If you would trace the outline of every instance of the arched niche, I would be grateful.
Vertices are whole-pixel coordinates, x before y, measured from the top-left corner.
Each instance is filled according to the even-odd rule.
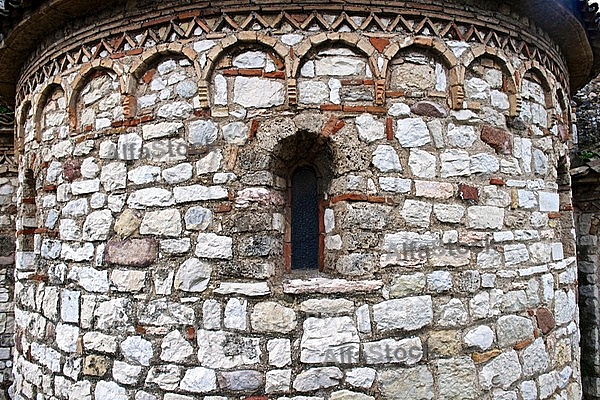
[[[522,100],[520,116],[524,123],[532,129],[535,135],[542,135],[544,131],[550,128],[552,124],[552,118],[549,117],[553,112],[553,104],[551,87],[543,72],[535,68],[531,68],[523,73],[521,83],[521,87],[520,96]]]
[[[255,42],[238,42],[219,54],[211,66],[212,70],[209,81],[211,97],[210,102],[216,111],[226,115],[230,112],[236,112],[245,115],[248,109],[261,109],[280,106],[286,104],[286,62],[273,48],[257,41]]]
[[[406,97],[445,97],[447,94],[451,85],[450,83],[449,70],[447,63],[440,59],[433,49],[411,45],[411,46],[400,49],[389,62],[387,74],[388,80],[388,89],[391,93],[395,92]]]
[[[160,119],[175,120],[186,119],[193,115],[194,110],[200,108],[198,76],[194,61],[184,54],[170,51],[156,53],[144,60],[132,73],[135,83],[135,89],[130,92],[134,97],[128,96],[127,100],[136,111],[130,114],[135,114],[139,117],[146,115],[155,116]]]
[[[67,137],[69,132],[69,119],[67,107],[67,100],[65,92],[60,84],[53,83],[46,87],[39,97],[37,108],[35,116],[36,128],[39,139],[43,141],[51,141],[55,139],[63,139]]]
[[[112,69],[100,66],[91,68],[86,72],[82,76],[74,85],[72,97],[69,103],[69,109],[71,128],[79,132],[99,131],[110,128],[114,122],[124,120],[124,112],[121,99],[121,83],[119,75]]]
[[[15,148],[18,155],[22,155],[24,152],[25,143],[34,139],[35,134],[32,104],[30,100],[26,100],[22,105],[17,116],[16,123],[16,141]]]
[[[484,53],[474,59],[468,66],[465,73],[464,86],[465,101],[468,108],[477,109],[487,123],[501,127],[506,127],[506,117],[513,116],[518,108],[518,102],[516,86],[513,75],[513,71],[507,61],[495,54]]]
[[[311,48],[300,60],[297,77],[298,104],[304,106],[319,106],[323,104],[348,105],[372,105],[376,99],[376,89],[375,85],[378,73],[374,68],[369,56],[364,51],[357,47],[351,46],[341,41],[326,41],[318,46]]]
[[[335,172],[334,158],[331,139],[315,133],[301,130],[280,140],[272,150],[269,168],[279,180],[286,183],[284,216],[285,222],[283,248],[284,264],[288,272],[298,270],[314,270],[323,271],[328,268],[334,268],[335,254],[325,254],[324,210],[324,200],[327,196],[328,191]],[[302,243],[301,237],[306,237],[306,243]],[[308,263],[303,263],[308,259],[313,260]],[[308,216],[305,221],[303,215]],[[299,256],[298,252],[304,253]]]

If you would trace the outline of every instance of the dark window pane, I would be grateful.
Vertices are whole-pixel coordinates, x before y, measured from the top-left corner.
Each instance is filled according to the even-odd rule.
[[[317,185],[317,178],[315,172],[311,168],[305,167],[301,167],[296,170],[292,177],[291,204],[292,244],[292,269],[318,269],[319,227],[318,202]]]

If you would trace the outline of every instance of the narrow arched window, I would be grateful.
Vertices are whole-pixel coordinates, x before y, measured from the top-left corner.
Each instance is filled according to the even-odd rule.
[[[320,244],[319,239],[320,228],[319,219],[319,206],[318,183],[316,172],[310,167],[304,166],[296,169],[293,173],[291,179],[291,270],[310,269],[319,269],[319,248]]]

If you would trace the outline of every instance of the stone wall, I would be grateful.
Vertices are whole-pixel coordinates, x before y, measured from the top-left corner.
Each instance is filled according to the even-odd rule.
[[[581,340],[582,358],[581,362],[583,383],[583,387],[586,398],[593,399],[600,398],[600,390],[598,379],[600,375],[600,359],[598,351],[600,347],[599,338],[599,320],[598,269],[598,215],[595,211],[597,202],[600,197],[600,193],[590,187],[597,186],[598,180],[596,176],[591,176],[583,179],[579,177],[574,178],[573,192],[575,209],[577,236],[577,247],[580,306],[581,328]]]
[[[5,392],[12,381],[12,353],[14,328],[13,293],[14,282],[13,275],[14,271],[15,239],[16,204],[18,180],[16,172],[11,172],[5,167],[5,172],[0,174],[0,382],[0,386]]]
[[[196,14],[167,15],[144,23],[157,29],[144,36],[135,23],[120,42],[107,40],[79,54],[38,84],[22,80],[17,137],[24,156],[21,164],[16,279],[14,398],[175,400],[216,399],[537,399],[580,398],[579,346],[575,264],[569,192],[558,194],[561,171],[568,170],[569,111],[561,57],[550,59],[551,69],[524,53],[499,48],[501,41],[480,45],[465,38],[467,30],[441,34],[445,21],[410,23],[394,8],[381,17],[334,7],[303,17],[270,12],[233,17],[223,13],[203,20]],[[296,166],[311,165],[318,175],[320,263],[302,271],[292,269],[291,177]],[[536,32],[539,47],[551,55],[555,50]]]

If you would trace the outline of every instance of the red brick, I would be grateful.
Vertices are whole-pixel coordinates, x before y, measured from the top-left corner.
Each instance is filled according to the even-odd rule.
[[[150,83],[156,73],[156,69],[151,69],[146,72],[142,78],[142,81],[146,84]]]
[[[262,75],[266,78],[283,79],[285,78],[285,73],[281,71],[277,71],[273,72],[265,73]]]
[[[383,196],[368,196],[367,199],[368,202],[371,203],[386,204],[390,205],[394,204],[394,202],[391,198]]]
[[[394,138],[393,124],[393,120],[391,117],[387,117],[389,118],[386,118],[386,136],[387,140],[392,141]]]
[[[254,77],[259,76],[259,77],[263,75],[263,71],[259,69],[239,69],[238,71],[240,76],[249,76]]]
[[[31,275],[27,278],[31,281],[41,282],[45,282],[49,281],[49,277],[47,275],[35,274],[33,275]]]
[[[405,96],[405,92],[403,91],[386,91],[386,97],[393,98],[403,97]]]
[[[251,125],[249,133],[249,140],[253,140],[258,130],[260,125],[260,121],[255,119],[253,119],[251,123]]]
[[[366,106],[365,111],[374,114],[386,114],[387,112],[387,108],[383,107],[371,106]]]
[[[492,185],[502,186],[506,185],[506,183],[503,179],[499,178],[491,178],[489,183]]]
[[[341,105],[331,104],[324,104],[320,105],[320,110],[323,111],[342,111],[342,107]]]
[[[228,212],[232,210],[232,205],[229,203],[221,203],[216,206],[214,210],[217,213],[223,213]]]
[[[478,188],[465,184],[460,184],[459,187],[459,191],[460,195],[463,200],[469,200],[478,201],[479,199],[479,193]]]
[[[548,217],[551,219],[559,219],[561,216],[560,212],[550,212],[549,214],[548,212]]]
[[[329,137],[335,134],[345,126],[345,122],[344,122],[333,116],[331,116],[329,120],[325,123],[322,129],[322,135],[325,137]]]
[[[347,105],[343,105],[341,109],[345,112],[365,112],[367,111],[367,107],[365,106]]]
[[[186,328],[186,335],[188,340],[194,340],[195,338],[195,328],[192,326],[190,326]]]
[[[338,202],[345,201],[367,201],[369,196],[362,194],[348,193],[350,194],[345,194],[333,197],[331,200],[331,203],[334,204]]]
[[[390,41],[387,39],[383,38],[371,37],[369,40],[373,46],[374,47],[375,47],[381,54],[385,48],[389,45]]]

